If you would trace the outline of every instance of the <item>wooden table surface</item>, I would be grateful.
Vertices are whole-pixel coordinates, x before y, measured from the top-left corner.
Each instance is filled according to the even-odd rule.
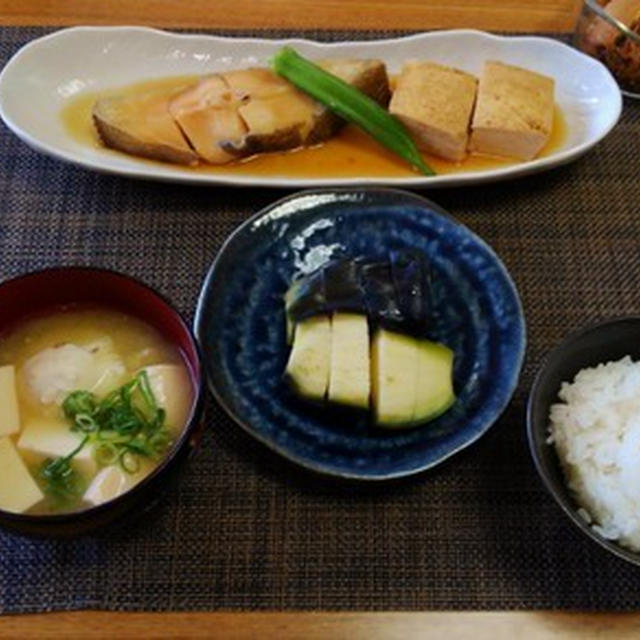
[[[176,637],[246,639],[254,638],[286,640],[297,639],[365,640],[428,638],[466,638],[498,640],[517,637],[554,638],[640,638],[640,614],[597,614],[546,612],[329,613],[325,612],[257,613],[220,612],[212,613],[133,613],[75,612],[0,617],[0,638],[34,638],[57,637],[90,639],[115,637],[162,638]],[[563,32],[572,30],[580,5],[577,0],[352,0],[75,0],[0,0],[0,25],[140,24],[164,27],[192,27],[229,29],[268,28],[312,29],[325,28],[396,29],[424,29],[466,27],[494,30]]]

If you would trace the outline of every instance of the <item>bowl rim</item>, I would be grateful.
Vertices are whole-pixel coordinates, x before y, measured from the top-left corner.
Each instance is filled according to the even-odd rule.
[[[103,503],[76,511],[50,514],[30,514],[7,511],[0,508],[0,520],[4,524],[20,526],[26,524],[46,526],[69,524],[79,521],[89,520],[127,501],[132,495],[142,492],[156,480],[172,463],[192,435],[198,423],[204,407],[205,385],[204,363],[200,346],[190,325],[167,297],[154,288],[138,278],[114,269],[96,266],[72,265],[68,266],[53,266],[26,272],[13,277],[0,281],[0,296],[5,285],[13,284],[49,273],[82,272],[89,274],[102,273],[131,282],[146,290],[157,298],[178,321],[187,336],[194,351],[199,371],[190,371],[194,389],[194,396],[191,406],[191,410],[180,435],[165,458],[145,477],[123,493]],[[191,369],[187,361],[186,367]]]
[[[630,29],[630,28],[617,18],[608,13],[604,7],[599,4],[596,0],[584,0],[584,4],[599,17],[609,23],[610,25],[615,27],[636,44],[640,45],[640,35]]]
[[[551,371],[550,364],[566,347],[578,343],[588,335],[623,322],[627,323],[631,322],[636,323],[640,326],[640,315],[631,314],[619,316],[591,323],[570,332],[544,355],[539,366],[530,389],[526,407],[526,425],[527,439],[529,451],[538,475],[547,491],[564,513],[588,538],[595,542],[602,548],[630,563],[640,566],[640,553],[624,547],[614,540],[609,540],[598,534],[586,520],[579,515],[578,510],[580,506],[572,499],[570,491],[565,481],[566,494],[561,493],[554,487],[548,475],[543,469],[541,457],[534,441],[534,433],[538,431],[533,422],[534,405],[545,377]],[[560,466],[560,471],[564,479],[564,472]],[[545,431],[549,427],[545,422]],[[558,456],[554,446],[554,455]],[[548,444],[544,441],[545,446],[552,446]]]
[[[299,190],[278,199],[259,209],[241,224],[227,237],[215,256],[202,282],[194,319],[194,331],[199,342],[203,344],[205,331],[204,314],[205,304],[212,283],[218,275],[226,249],[257,221],[268,216],[288,203],[312,196],[359,194],[383,194],[399,197],[405,202],[411,201],[421,207],[427,207],[440,216],[465,229],[499,264],[501,273],[513,293],[517,306],[520,329],[518,351],[513,369],[514,374],[503,402],[491,420],[486,423],[482,430],[469,440],[437,460],[411,469],[384,473],[368,474],[331,469],[293,453],[257,431],[234,411],[211,378],[206,364],[205,376],[210,393],[232,421],[253,438],[273,452],[301,468],[321,476],[334,478],[344,481],[353,481],[372,484],[409,477],[425,472],[443,463],[474,444],[493,427],[507,410],[519,385],[527,350],[527,325],[522,301],[513,277],[493,247],[478,234],[434,201],[419,193],[399,188],[383,186],[355,186],[321,187]]]

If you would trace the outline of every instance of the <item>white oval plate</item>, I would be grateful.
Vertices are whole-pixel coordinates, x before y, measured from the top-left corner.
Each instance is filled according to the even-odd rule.
[[[617,122],[621,109],[621,94],[614,79],[602,64],[557,41],[538,37],[504,37],[471,30],[442,31],[386,40],[326,44],[299,39],[277,40],[229,38],[201,35],[184,35],[137,27],[77,27],[59,31],[29,43],[13,56],[0,75],[0,115],[11,130],[36,150],[90,169],[134,177],[188,183],[283,187],[289,188],[365,184],[381,184],[410,187],[446,187],[499,180],[534,173],[566,163],[578,157],[604,137]],[[531,161],[494,169],[428,177],[352,178],[290,178],[286,176],[241,176],[230,173],[206,174],[175,166],[142,162],[133,157],[83,145],[65,130],[60,114],[66,103],[84,90],[97,91],[164,76],[194,74],[267,64],[270,56],[285,43],[291,44],[308,57],[374,57],[383,59],[392,73],[398,71],[405,60],[412,58],[428,59],[479,74],[485,59],[496,59],[544,73],[556,79],[556,98],[568,125],[567,137],[562,147],[550,155]]]

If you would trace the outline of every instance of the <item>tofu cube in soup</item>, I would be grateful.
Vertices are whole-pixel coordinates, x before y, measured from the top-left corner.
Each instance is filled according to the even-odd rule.
[[[119,465],[110,465],[101,469],[94,477],[84,494],[83,499],[84,502],[94,506],[116,498],[124,493],[131,488],[147,475],[151,469],[150,465],[143,466],[137,473],[126,473]]]
[[[396,84],[389,108],[390,112],[402,121],[409,131],[418,147],[422,150],[452,161],[460,161],[466,156],[467,150],[469,126],[476,95],[477,83],[475,76],[460,70],[429,62],[408,62],[404,66]]]
[[[530,160],[538,154],[549,140],[553,124],[554,106],[554,80],[547,76],[518,67],[494,61],[487,61],[480,79],[477,102],[472,124],[470,149],[478,153],[511,157],[523,160]]]
[[[12,434],[18,433],[20,429],[20,422],[18,405],[15,382],[15,368],[11,365],[0,367],[0,436],[4,436]]]
[[[189,378],[184,366],[173,364],[160,364],[151,366],[145,368],[149,381],[150,386],[158,406],[165,410],[166,414],[165,423],[174,435],[180,434],[186,423],[190,413],[192,397],[188,392],[191,386]]]
[[[27,462],[39,463],[46,459],[54,459],[68,455],[79,445],[82,439],[78,433],[71,431],[68,423],[64,420],[37,418],[26,422],[16,446]],[[97,465],[93,455],[93,447],[86,446],[74,456],[71,465],[86,478],[93,476],[96,472]]]
[[[0,484],[0,509],[16,513],[25,512],[43,499],[44,495],[29,472],[25,463],[17,451],[10,437],[2,437],[0,441],[0,464],[3,480]]]

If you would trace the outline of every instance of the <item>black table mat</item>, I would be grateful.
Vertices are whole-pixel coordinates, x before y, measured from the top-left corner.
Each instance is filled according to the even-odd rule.
[[[576,531],[543,489],[530,461],[524,433],[524,407],[532,376],[544,353],[569,331],[600,318],[640,312],[639,170],[640,105],[626,102],[621,122],[607,139],[577,163],[538,176],[487,186],[436,191],[427,194],[492,244],[510,270],[521,293],[528,323],[529,351],[521,382],[510,408],[485,438],[433,471],[389,484],[364,485],[326,480],[291,466],[243,433],[210,401],[207,410],[207,427],[201,451],[152,517],[113,536],[70,541],[35,541],[0,532],[0,612],[25,612],[86,608],[121,610],[309,609],[411,610],[428,609],[635,609],[640,603],[640,570],[610,556]],[[99,265],[127,272],[160,289],[191,319],[202,278],[225,237],[245,218],[287,192],[261,189],[198,188],[128,180],[93,173],[38,155],[0,126],[0,278],[52,265]],[[31,28],[0,28],[0,65],[29,40],[51,30]],[[327,32],[307,35],[325,39],[378,37],[391,34]]]

